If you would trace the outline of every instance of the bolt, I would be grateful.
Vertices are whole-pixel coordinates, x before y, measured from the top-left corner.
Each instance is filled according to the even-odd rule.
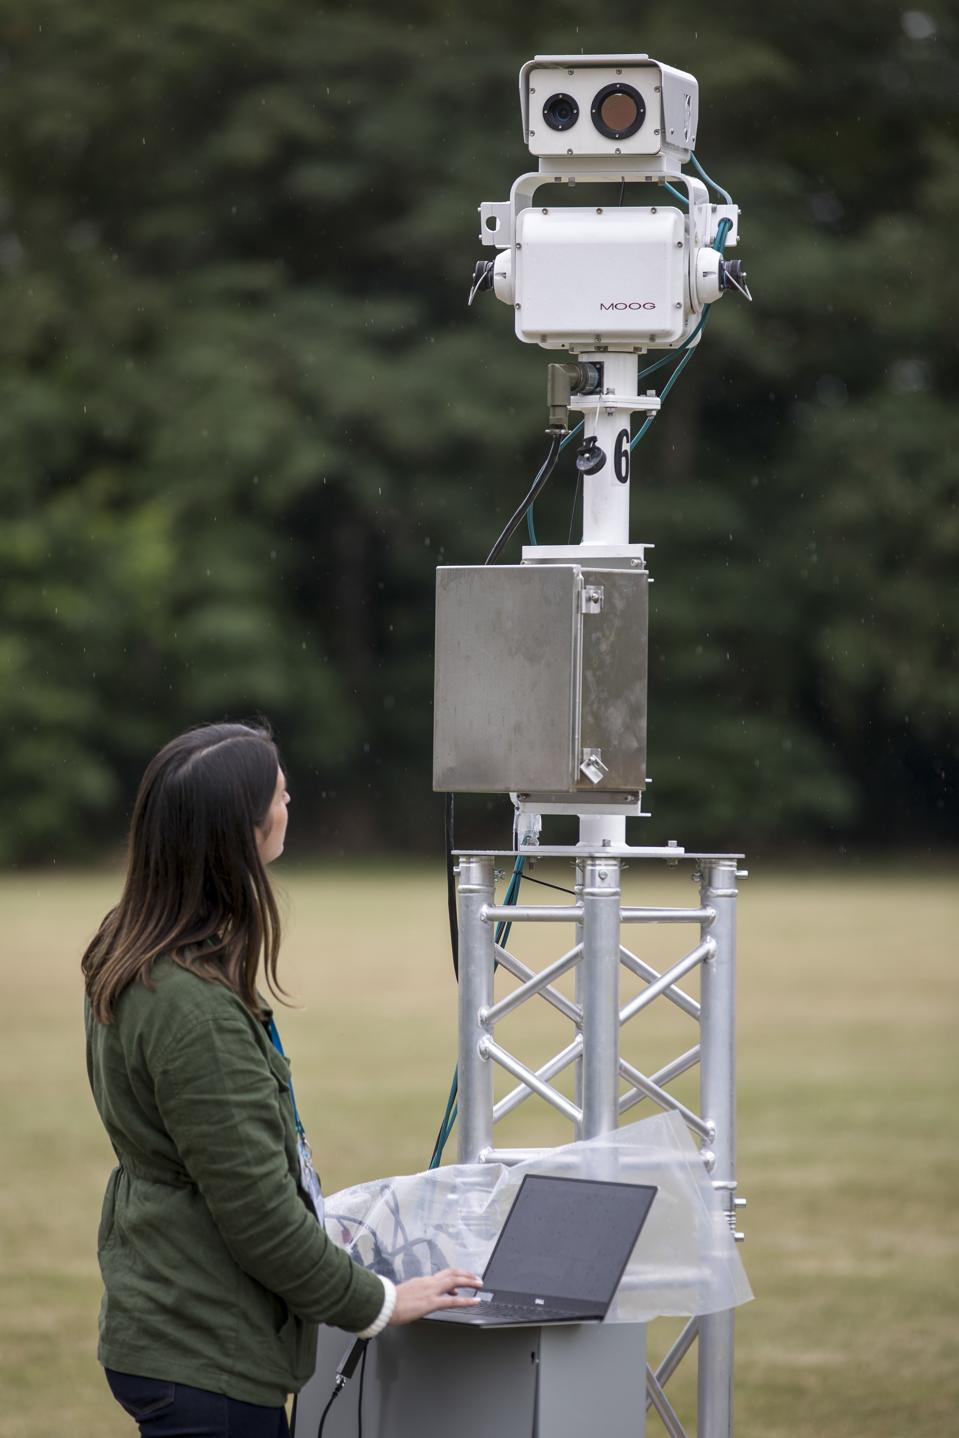
[[[530,128],[529,130],[529,134],[532,138],[535,134],[536,133],[534,129]]]
[[[608,878],[608,873],[606,869],[600,869],[598,872],[598,877],[600,881],[604,881]]]
[[[658,85],[654,87],[655,94],[656,93],[660,93],[662,87]]]
[[[683,246],[683,241],[681,240],[677,242],[677,248],[682,248]]]
[[[534,87],[530,87],[530,89],[529,93],[532,95],[536,93],[536,91]]]
[[[542,207],[541,213],[545,215],[548,214],[548,209],[544,207],[543,209]]]
[[[660,130],[659,129],[655,129],[653,133],[655,134],[653,135],[659,136],[660,132]]]
[[[650,209],[650,213],[655,215],[658,211],[657,212],[657,207],[651,207]]]
[[[621,148],[617,147],[614,152],[617,156],[622,154],[622,152]]]
[[[621,68],[617,68],[614,72],[618,75],[620,75],[623,73]]]
[[[680,309],[683,307],[682,306],[681,302],[675,302],[674,307],[676,309]]]
[[[516,243],[516,247],[517,251],[522,249],[522,245],[521,241]]]
[[[596,208],[596,213],[598,214],[602,214],[603,210],[601,206]]]
[[[567,149],[566,154],[569,156],[573,155],[573,153],[574,153],[572,149]]]
[[[521,306],[519,302],[516,302],[514,306],[514,310],[518,310],[522,307]]]

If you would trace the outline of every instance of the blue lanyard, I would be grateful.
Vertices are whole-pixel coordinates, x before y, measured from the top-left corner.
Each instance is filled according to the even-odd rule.
[[[301,1138],[305,1138],[305,1131],[300,1118],[295,1098],[292,1080],[290,1078],[290,1094],[297,1133]],[[274,1046],[281,1056],[286,1056],[275,1022],[271,1016],[268,1028],[270,1038]]]

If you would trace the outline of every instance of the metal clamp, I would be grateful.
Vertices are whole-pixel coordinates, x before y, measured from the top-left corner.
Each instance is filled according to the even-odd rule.
[[[602,761],[600,749],[584,748],[582,761],[580,765],[580,771],[592,784],[599,784],[608,774],[608,767]]]

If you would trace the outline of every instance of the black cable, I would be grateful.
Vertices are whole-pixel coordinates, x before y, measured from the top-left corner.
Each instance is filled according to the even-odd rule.
[[[582,481],[582,473],[577,468],[576,481],[571,511],[567,543],[571,546]]]
[[[527,882],[550,888],[561,892],[575,896],[575,890],[539,879],[534,878],[527,873],[524,873],[523,878]]]
[[[342,1386],[335,1386],[326,1405],[321,1416],[317,1432],[317,1438],[322,1438],[325,1422],[331,1408],[336,1399],[342,1390]]]
[[[363,1424],[362,1411],[367,1353],[365,1346],[361,1358],[358,1386],[357,1421],[357,1438],[362,1438]]]
[[[544,488],[552,473],[559,455],[561,436],[555,434],[551,439],[549,451],[526,496],[509,520],[494,545],[485,561],[486,566],[494,564],[517,528]]]
[[[458,983],[459,963],[459,942],[453,850],[454,842],[454,793],[447,793],[444,814],[444,824],[447,884],[448,916],[452,960],[455,977]]]

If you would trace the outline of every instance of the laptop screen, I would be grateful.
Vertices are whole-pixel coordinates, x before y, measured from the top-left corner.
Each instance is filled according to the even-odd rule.
[[[486,1269],[483,1282],[486,1289],[608,1304],[611,1300],[657,1191],[652,1186],[527,1175],[522,1183]]]

